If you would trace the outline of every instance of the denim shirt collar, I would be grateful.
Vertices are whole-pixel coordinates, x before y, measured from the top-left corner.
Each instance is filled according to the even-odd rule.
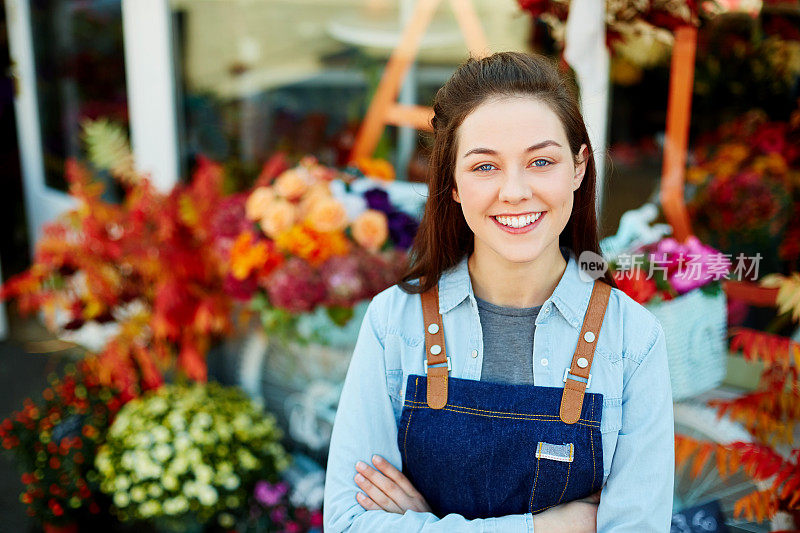
[[[571,325],[577,329],[581,328],[593,286],[592,280],[586,280],[581,276],[575,254],[569,247],[561,246],[560,250],[567,261],[567,266],[553,293],[543,304],[544,309],[551,300],[561,314]],[[476,303],[468,268],[468,256],[465,255],[454,267],[442,273],[439,282],[439,312],[443,314],[451,310],[467,298]]]

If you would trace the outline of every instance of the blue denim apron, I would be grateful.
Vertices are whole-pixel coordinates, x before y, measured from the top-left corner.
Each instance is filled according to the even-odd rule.
[[[409,375],[398,432],[398,445],[403,461],[403,472],[439,518],[454,512],[468,519],[496,517],[512,514],[538,513],[556,505],[585,497],[599,490],[603,479],[603,459],[600,428],[603,394],[584,392],[591,384],[591,361],[610,292],[610,285],[596,280],[571,366],[565,369],[564,388],[496,383],[449,377],[450,361],[444,349],[444,337],[436,287],[421,295],[426,333],[425,375]]]

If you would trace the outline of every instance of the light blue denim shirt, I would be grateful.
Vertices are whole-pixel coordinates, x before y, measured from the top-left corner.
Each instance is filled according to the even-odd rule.
[[[329,532],[412,532],[416,531],[526,533],[534,532],[531,513],[470,520],[454,513],[444,517],[408,510],[402,515],[381,510],[366,510],[356,501],[355,463],[360,460],[372,465],[371,456],[378,453],[401,471],[403,466],[396,439],[408,374],[423,374],[425,343],[420,295],[409,295],[395,285],[375,296],[367,309],[345,380],[333,428],[324,491],[324,531]],[[604,482],[597,517],[597,532],[669,532],[672,510],[674,467],[674,435],[672,399],[665,340],[661,324],[654,315],[617,288],[612,290],[597,343],[588,392],[603,393],[602,431]],[[537,318],[532,354],[535,386],[563,387],[564,370],[570,366],[592,290],[592,281],[581,277],[575,254],[564,246],[561,253],[569,256],[568,265],[552,295],[544,302]],[[458,265],[442,274],[439,283],[439,304],[444,326],[446,349],[452,364],[451,377],[479,380],[482,366],[483,338],[477,305],[465,256]]]

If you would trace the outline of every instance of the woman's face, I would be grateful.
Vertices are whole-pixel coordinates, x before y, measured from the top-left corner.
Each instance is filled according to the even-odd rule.
[[[487,255],[490,260],[517,263],[529,262],[558,253],[559,237],[570,217],[573,205],[573,193],[581,184],[586,166],[586,144],[581,146],[578,166],[570,150],[565,131],[558,117],[547,105],[530,96],[514,96],[489,99],[467,116],[456,132],[455,187],[452,192],[454,200],[460,203],[467,223],[475,235],[475,254]]]

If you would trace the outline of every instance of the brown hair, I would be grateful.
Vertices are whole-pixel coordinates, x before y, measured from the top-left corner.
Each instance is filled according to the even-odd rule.
[[[481,59],[470,58],[459,67],[434,97],[433,140],[428,179],[428,198],[422,220],[410,251],[411,261],[398,286],[407,293],[423,293],[435,285],[444,271],[456,265],[464,256],[473,253],[474,236],[463,215],[460,205],[452,199],[451,191],[455,187],[456,131],[467,115],[490,97],[520,95],[530,95],[547,104],[559,118],[566,132],[571,151],[576,158],[582,144],[587,144],[588,158],[583,181],[574,194],[573,211],[559,239],[559,245],[570,247],[578,256],[586,249],[601,255],[595,206],[596,184],[596,171],[590,142],[574,90],[552,61],[542,56],[513,52],[500,52]],[[602,279],[612,286],[617,286],[607,270]],[[419,277],[419,285],[408,283]]]

